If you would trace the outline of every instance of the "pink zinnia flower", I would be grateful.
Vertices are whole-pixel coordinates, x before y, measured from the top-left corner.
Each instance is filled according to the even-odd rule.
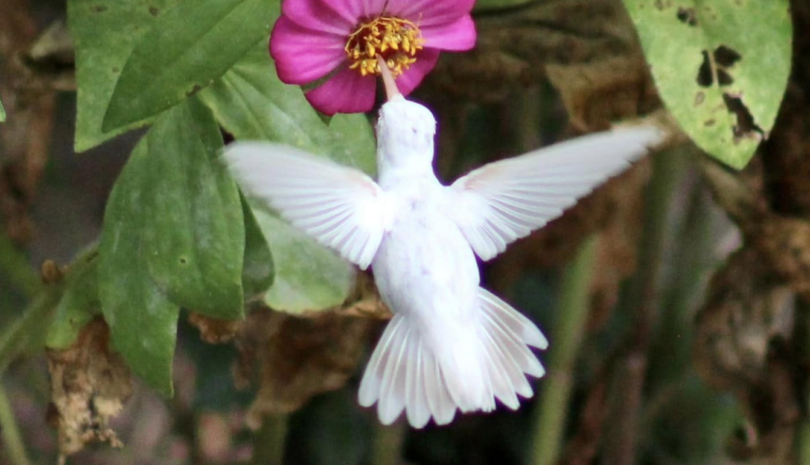
[[[302,85],[309,84],[329,76],[322,85],[306,92],[306,97],[314,107],[326,114],[362,112],[370,110],[374,103],[377,78],[381,71],[376,55],[381,56],[391,70],[401,94],[408,95],[436,64],[440,50],[463,51],[474,47],[476,36],[475,28],[470,13],[475,0],[283,0],[282,14],[275,25],[270,42],[270,52],[275,60],[279,77],[284,83]]]

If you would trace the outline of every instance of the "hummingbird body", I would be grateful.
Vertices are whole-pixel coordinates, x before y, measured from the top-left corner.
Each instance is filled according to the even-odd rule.
[[[496,399],[511,409],[519,408],[518,396],[531,397],[534,393],[525,375],[540,377],[545,371],[530,347],[545,349],[548,343],[538,327],[506,303],[481,287],[476,255],[486,261],[503,251],[507,244],[546,224],[606,179],[629,166],[630,161],[646,153],[646,147],[659,141],[662,135],[652,127],[632,128],[592,135],[479,168],[448,186],[441,185],[433,171],[435,120],[427,108],[396,95],[381,107],[377,128],[378,182],[358,171],[287,146],[268,143],[239,143],[229,146],[223,157],[244,191],[266,201],[294,225],[364,269],[371,265],[381,297],[394,314],[374,351],[361,381],[359,403],[367,407],[376,403],[380,422],[390,425],[404,410],[412,427],[423,427],[432,417],[437,424],[449,424],[456,412],[493,411]]]
[[[486,396],[486,382],[478,354],[479,311],[476,298],[479,281],[478,266],[473,252],[463,235],[447,216],[440,201],[438,187],[402,197],[396,190],[391,193],[403,202],[391,229],[384,237],[372,264],[375,281],[383,300],[395,314],[394,318],[409,330],[408,339],[396,340],[407,352],[422,350],[422,359],[431,360],[430,364],[423,362],[421,369],[435,370],[438,366],[446,375],[445,380],[448,391],[441,394],[446,398],[451,399],[463,410],[491,409],[495,405]],[[376,372],[369,371],[362,383],[360,404],[371,405],[379,397],[381,420],[385,423],[395,420],[403,406],[392,399],[405,400],[406,396],[385,395],[384,385],[385,373],[381,366]],[[427,409],[420,413],[408,410],[409,417],[416,425],[428,421]],[[411,386],[414,398],[428,395],[420,393],[422,386]],[[408,378],[408,369],[420,369],[403,364],[403,381]],[[407,363],[418,365],[418,358],[409,358]],[[438,405],[443,398],[437,397],[434,401]],[[397,344],[392,344],[391,350],[396,352]]]

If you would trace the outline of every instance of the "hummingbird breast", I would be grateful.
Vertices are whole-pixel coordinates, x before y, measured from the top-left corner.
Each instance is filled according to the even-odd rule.
[[[457,226],[435,205],[427,199],[418,199],[408,203],[399,215],[391,230],[383,239],[372,265],[375,279],[382,298],[393,312],[407,316],[426,339],[427,344],[434,347],[446,341],[448,327],[474,325],[478,307],[476,295],[480,279],[477,263],[473,251]]]

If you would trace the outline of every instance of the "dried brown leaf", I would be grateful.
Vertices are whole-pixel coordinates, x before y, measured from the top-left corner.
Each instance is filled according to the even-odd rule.
[[[723,268],[715,274],[710,284],[705,303],[696,316],[696,335],[694,349],[694,358],[696,366],[704,378],[715,387],[741,392],[753,385],[759,385],[768,376],[768,352],[771,341],[778,337],[787,338],[792,327],[791,292],[764,264],[759,253],[752,248],[744,248],[734,253]]]
[[[580,131],[591,131],[608,129],[613,121],[633,118],[639,115],[650,113],[661,106],[661,104],[644,58],[639,49],[638,53],[606,57],[597,61],[571,65],[549,64],[547,68],[547,74],[551,83],[559,92],[567,110],[572,124]]]
[[[606,56],[615,56],[639,49],[632,25],[620,0],[570,0],[549,2],[531,2],[522,6],[505,10],[485,11],[475,15],[478,37],[476,47],[472,52],[461,54],[445,54],[427,80],[428,86],[435,92],[481,102],[491,102],[505,99],[517,87],[523,87],[539,82],[545,75],[547,64],[563,64],[584,63]]]
[[[79,452],[88,444],[97,442],[106,443],[113,447],[119,447],[123,445],[109,425],[111,418],[117,416],[132,393],[131,376],[130,371],[121,356],[110,351],[109,327],[100,319],[85,326],[73,347],[62,351],[52,350],[48,351],[51,380],[53,408],[49,417],[57,425],[59,450],[63,457]]]
[[[42,171],[47,161],[55,104],[55,93],[51,87],[37,85],[40,81],[25,63],[25,58],[36,37],[36,25],[25,0],[7,0],[4,5],[4,14],[0,15],[0,54],[3,71],[0,75],[0,96],[7,114],[7,121],[0,126],[0,140],[3,146],[4,157],[0,159],[0,216],[9,237],[18,242],[26,242],[32,237],[34,226],[28,215],[28,210],[33,201]]]
[[[220,344],[232,341],[240,330],[244,322],[240,320],[234,321],[223,320],[211,318],[194,312],[190,312],[188,318],[189,323],[200,331],[200,336],[203,341],[210,344]]]
[[[291,412],[300,408],[312,397],[318,394],[338,389],[355,373],[363,348],[371,330],[375,325],[373,321],[367,319],[342,317],[330,312],[316,318],[301,318],[272,311],[267,318],[261,318],[267,337],[266,346],[256,348],[255,355],[261,365],[261,384],[255,400],[248,413],[248,425],[258,429],[264,416]]]
[[[810,302],[810,222],[801,219],[784,217],[773,214],[765,216],[760,222],[750,225],[746,232],[747,242],[759,251],[772,270],[782,278],[790,287],[793,291],[801,295],[806,301]]]
[[[342,305],[330,310],[298,316],[264,309],[251,313],[235,341],[240,354],[235,371],[235,384],[242,389],[258,377],[260,388],[248,414],[248,425],[257,429],[265,416],[292,412],[300,408],[315,395],[341,388],[355,372],[366,344],[380,324],[377,320],[390,318],[390,313],[381,300],[369,273],[360,273],[354,291]]]

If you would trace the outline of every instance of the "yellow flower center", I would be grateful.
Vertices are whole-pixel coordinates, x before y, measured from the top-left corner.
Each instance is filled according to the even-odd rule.
[[[381,56],[391,70],[394,77],[399,76],[415,62],[417,53],[423,49],[424,40],[418,27],[410,21],[393,17],[380,17],[359,25],[357,30],[350,35],[345,47],[345,51],[351,63],[350,68],[356,70],[362,75],[380,75],[381,71],[377,56]]]

